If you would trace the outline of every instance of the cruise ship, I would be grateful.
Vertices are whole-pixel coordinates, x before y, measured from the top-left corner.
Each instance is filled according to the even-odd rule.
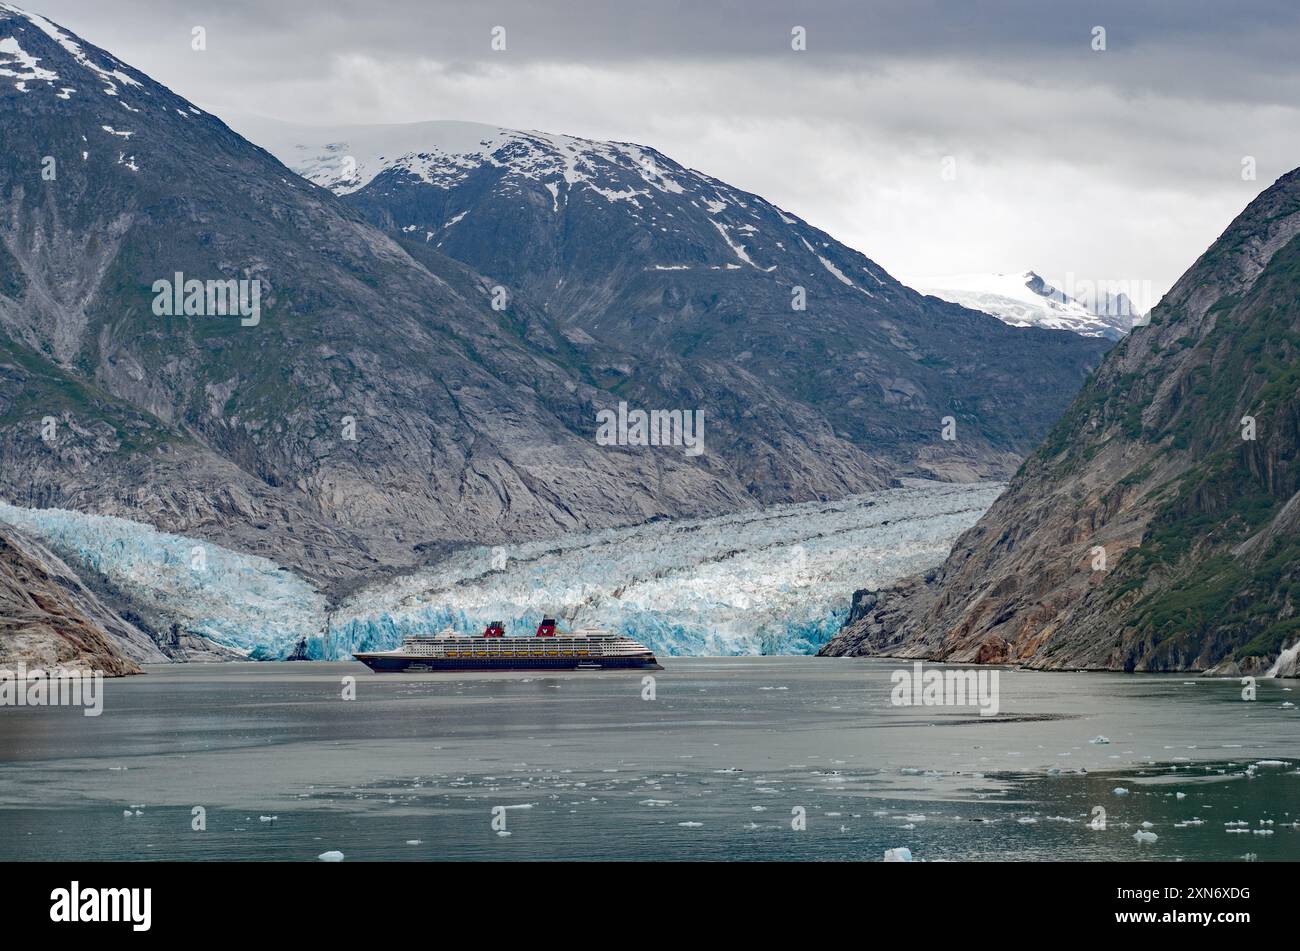
[[[377,673],[402,673],[456,671],[535,670],[663,669],[652,652],[634,639],[599,629],[584,629],[560,632],[555,619],[547,617],[539,625],[534,637],[506,637],[503,622],[493,621],[481,635],[466,635],[447,629],[435,636],[413,636],[405,638],[401,647],[393,651],[356,653],[352,656]]]

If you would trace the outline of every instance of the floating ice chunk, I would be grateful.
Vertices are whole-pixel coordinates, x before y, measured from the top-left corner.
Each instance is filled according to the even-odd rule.
[[[888,862],[912,862],[913,858],[910,849],[903,847],[885,849],[883,861]]]
[[[278,816],[259,815],[259,821],[264,823],[271,822],[278,820]]]
[[[409,839],[405,841],[405,844],[414,846],[423,844],[421,839]]]
[[[1148,844],[1157,841],[1158,835],[1148,831],[1140,830],[1134,833],[1133,837],[1136,842],[1143,844]]]
[[[1112,791],[1114,795],[1121,796],[1128,795],[1130,791],[1126,788],[1122,787],[1115,787]]]
[[[1254,764],[1255,766],[1284,767],[1288,765],[1285,761],[1269,759],[1259,761]]]
[[[699,828],[703,826],[703,823],[691,821],[679,822],[678,827],[689,828]]]
[[[341,851],[335,850],[329,850],[318,855],[318,860],[326,862],[340,862],[344,860],[344,855]]]
[[[1179,800],[1185,799],[1187,795],[1183,792],[1175,792],[1175,798]]]
[[[1092,744],[1101,745],[1106,745],[1111,742],[1109,738],[1103,735],[1098,735],[1088,742]]]

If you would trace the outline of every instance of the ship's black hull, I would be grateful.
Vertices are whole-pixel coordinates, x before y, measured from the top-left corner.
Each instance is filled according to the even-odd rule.
[[[355,658],[377,673],[427,673],[483,671],[533,671],[616,670],[663,670],[654,656],[597,658],[589,657],[511,657],[449,658],[417,657],[382,654],[355,654]]]

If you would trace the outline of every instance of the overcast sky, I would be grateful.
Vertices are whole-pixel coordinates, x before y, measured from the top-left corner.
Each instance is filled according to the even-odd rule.
[[[767,198],[862,251],[905,280],[940,274],[1034,269],[1055,280],[1147,281],[1158,298],[1259,191],[1300,162],[1300,4],[1294,0],[1062,2],[1055,0],[833,0],[787,4],[773,0],[548,2],[544,0],[225,0],[205,4],[165,0],[18,0],[134,65],[219,117],[250,114],[320,125],[458,119],[647,144],[687,165]],[[207,51],[190,48],[195,26],[206,28]],[[794,27],[806,29],[806,51],[791,49]],[[505,28],[505,51],[492,50],[492,30]],[[1245,157],[1254,157],[1256,180],[1242,180]],[[1104,27],[1105,50],[1095,50],[1095,27]]]

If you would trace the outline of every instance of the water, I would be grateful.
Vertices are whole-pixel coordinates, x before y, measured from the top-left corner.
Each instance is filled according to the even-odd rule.
[[[353,663],[157,666],[145,676],[107,682],[102,717],[67,709],[0,709],[0,859],[173,859],[308,860],[335,848],[352,860],[549,859],[879,860],[886,848],[906,845],[920,860],[1051,859],[1298,859],[1300,848],[1300,713],[1281,704],[1300,694],[1300,681],[1260,681],[1258,701],[1242,702],[1237,682],[1154,675],[1000,672],[1000,715],[982,719],[974,708],[904,708],[890,705],[892,661],[798,657],[670,658],[655,679],[655,700],[643,699],[642,673],[506,674],[378,676]],[[1154,844],[1133,841],[1142,821],[1153,823]],[[344,701],[340,680],[356,676],[356,700]],[[493,831],[493,808],[502,806],[508,837]],[[1098,805],[1106,811],[1106,830],[1087,827]],[[206,810],[206,831],[192,831],[194,806]],[[1273,834],[1229,833],[1228,821]],[[800,808],[807,828],[791,829]]]

